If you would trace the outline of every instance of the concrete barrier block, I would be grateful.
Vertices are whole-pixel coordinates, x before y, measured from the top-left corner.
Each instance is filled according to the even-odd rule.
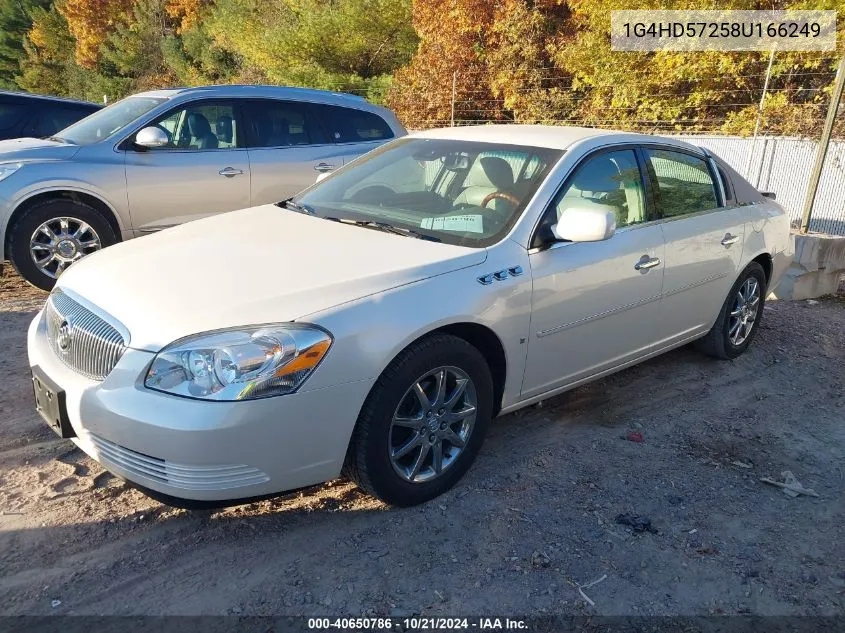
[[[842,277],[845,273],[845,237],[822,234],[809,234],[793,233],[795,255],[792,263],[783,276],[776,288],[771,291],[771,296],[778,299],[802,300],[836,293]]]

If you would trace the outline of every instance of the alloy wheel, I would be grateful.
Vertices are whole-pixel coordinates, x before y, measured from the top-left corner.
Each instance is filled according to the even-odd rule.
[[[391,463],[396,473],[406,481],[413,483],[420,483],[434,480],[454,464],[466,447],[474,426],[477,410],[477,395],[475,385],[465,371],[453,366],[445,366],[431,370],[418,379],[407,389],[394,413],[391,423],[388,445]]]
[[[56,279],[70,264],[84,256],[101,249],[102,245],[100,237],[94,229],[84,221],[70,217],[56,217],[43,223],[32,233],[29,250],[32,260],[40,272],[52,279]]]
[[[751,333],[758,315],[760,305],[761,293],[760,285],[757,279],[751,276],[741,285],[735,297],[733,308],[729,315],[728,328],[728,338],[733,346],[740,346],[747,340]]]

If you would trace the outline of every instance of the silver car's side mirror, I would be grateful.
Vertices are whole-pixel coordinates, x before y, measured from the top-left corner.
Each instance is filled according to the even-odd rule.
[[[589,242],[606,240],[613,236],[616,226],[614,208],[606,205],[585,203],[585,206],[575,206],[565,209],[559,218],[557,223],[550,228],[556,239],[575,242]]]
[[[157,127],[151,126],[142,129],[135,135],[135,144],[141,147],[148,148],[159,148],[169,145],[169,137],[163,130]]]

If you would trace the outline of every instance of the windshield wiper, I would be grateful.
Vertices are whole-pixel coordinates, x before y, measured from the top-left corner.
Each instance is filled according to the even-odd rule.
[[[65,144],[69,144],[69,141],[61,137],[57,136],[48,136],[43,139],[44,140],[48,140]]]
[[[295,202],[291,199],[286,199],[277,204],[277,206],[282,206],[290,210],[308,215],[317,215],[316,211],[308,205],[303,204]]]
[[[324,219],[373,229],[388,233],[421,239],[429,241],[440,242],[439,238],[416,231],[412,229],[401,227],[397,227],[386,222],[370,220],[356,220],[344,218],[330,217]]]

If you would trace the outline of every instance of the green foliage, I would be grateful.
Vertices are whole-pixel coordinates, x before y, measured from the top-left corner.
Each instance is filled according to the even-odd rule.
[[[0,88],[9,89],[17,88],[14,78],[20,71],[20,61],[25,54],[23,42],[32,25],[31,13],[35,8],[49,6],[49,0],[0,0]]]
[[[416,45],[416,36],[410,22],[411,0],[218,0],[211,11],[207,25],[208,31],[216,42],[242,59],[245,73],[265,79],[272,83],[309,86],[319,88],[352,90],[378,96],[383,94],[390,73],[397,67],[409,61]]]

